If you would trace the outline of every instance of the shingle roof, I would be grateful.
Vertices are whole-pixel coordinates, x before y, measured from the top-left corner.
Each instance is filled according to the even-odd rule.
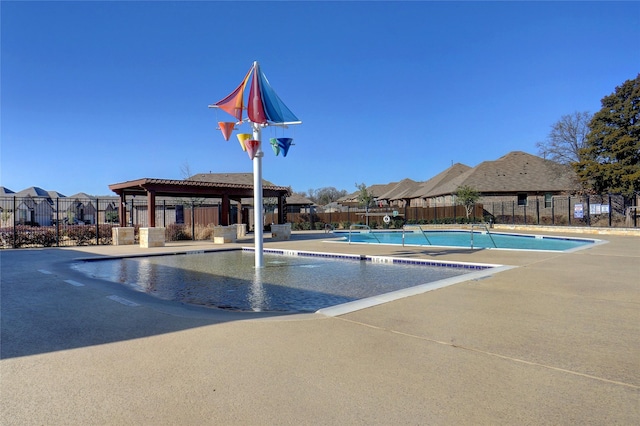
[[[93,196],[92,196],[82,192],[79,192],[79,193],[72,195],[66,198],[77,199],[94,199],[97,197]]]
[[[413,179],[406,178],[394,185],[392,188],[381,194],[376,198],[380,199],[395,200],[409,198],[413,198],[407,195],[412,194],[422,183],[411,180]]]
[[[315,203],[307,198],[302,196],[298,194],[292,194],[291,196],[287,197],[286,198],[286,204],[289,205],[314,205]]]
[[[200,173],[190,177],[185,180],[194,181],[212,182],[217,183],[232,184],[253,185],[253,173]],[[275,186],[274,184],[268,181],[263,178],[263,185]]]
[[[495,161],[486,161],[452,179],[433,188],[423,196],[430,197],[455,193],[459,186],[467,185],[482,193],[502,192],[561,191],[567,191],[574,188],[574,173],[570,167],[520,151],[513,151]]]
[[[408,198],[420,198],[425,197],[436,187],[452,180],[471,169],[472,168],[461,163],[455,163],[450,167],[435,176],[424,182],[413,192],[407,195]]]
[[[34,197],[59,198],[65,197],[64,195],[56,191],[47,191],[39,187],[31,187],[18,192],[13,195],[20,197],[25,197],[29,196]]]
[[[398,182],[394,182],[387,184],[374,184],[368,187],[367,188],[368,192],[372,194],[374,198],[378,198],[382,194],[390,190],[398,184]],[[336,201],[343,202],[357,202],[360,192],[359,190],[340,198],[340,199]]]

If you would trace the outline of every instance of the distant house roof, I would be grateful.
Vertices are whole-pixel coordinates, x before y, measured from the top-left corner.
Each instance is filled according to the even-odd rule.
[[[292,194],[291,196],[287,197],[286,198],[286,204],[289,205],[303,205],[307,206],[310,205],[314,205],[315,203],[309,199],[298,194]]]
[[[513,151],[495,161],[486,161],[473,168],[468,170],[461,174],[430,189],[423,197],[430,197],[451,194],[455,193],[460,186],[470,186],[481,193],[522,192],[568,191],[574,188],[574,173],[570,167],[520,151]]]
[[[62,198],[66,196],[56,191],[47,191],[39,187],[31,187],[18,192],[13,195],[20,197],[25,197],[29,196],[34,197],[57,198]]]
[[[413,193],[422,183],[406,178],[394,185],[392,188],[381,194],[377,197],[378,199],[397,200],[401,199],[412,198],[408,196]]]
[[[79,192],[79,193],[72,195],[66,198],[79,199],[94,199],[97,197],[93,196],[92,196],[82,192]],[[112,195],[111,197],[113,197]]]
[[[366,188],[376,199],[381,195],[390,190],[398,184],[398,182],[394,182],[387,184],[374,184]],[[338,199],[337,201],[341,203],[357,202],[360,192],[359,190]]]
[[[469,170],[471,170],[471,167],[460,163],[455,163],[455,164],[428,180],[420,184],[412,193],[407,195],[407,198],[422,198],[427,196],[434,188],[452,180]]]
[[[6,195],[15,194],[15,192],[5,187],[1,186],[0,187],[0,195]]]

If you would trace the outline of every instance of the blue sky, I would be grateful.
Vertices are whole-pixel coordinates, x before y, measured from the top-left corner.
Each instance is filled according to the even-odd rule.
[[[207,107],[233,91],[256,59],[276,92],[304,124],[286,129],[266,128],[262,137],[294,137],[294,145],[285,159],[268,149],[263,160],[263,178],[301,192],[331,186],[353,192],[357,183],[387,183],[407,178],[423,182],[456,162],[473,166],[517,150],[536,154],[536,142],[546,137],[552,124],[573,111],[599,111],[601,99],[640,71],[640,2],[120,2],[1,2],[1,185],[18,192],[33,185],[71,195],[80,192],[98,195],[111,194],[107,185],[143,177],[181,179],[185,164],[193,173],[252,172],[252,163],[234,138],[226,143],[215,123],[231,117]]]

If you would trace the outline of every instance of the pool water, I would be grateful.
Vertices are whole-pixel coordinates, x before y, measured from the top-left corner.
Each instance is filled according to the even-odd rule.
[[[363,259],[358,255],[342,255],[338,258],[327,254],[298,254],[294,256],[268,253],[263,254],[265,267],[256,269],[254,265],[254,254],[238,250],[230,251],[179,255],[127,258],[80,262],[73,265],[74,269],[95,278],[121,283],[134,290],[147,293],[162,299],[197,305],[242,311],[314,312],[320,309],[444,279],[459,276],[478,270],[487,269],[494,265],[480,265],[400,259],[368,257]]]
[[[473,248],[488,248],[534,250],[564,251],[586,247],[595,243],[595,240],[575,238],[554,237],[518,234],[490,233],[474,231],[472,241],[470,231],[424,231],[417,230],[404,232],[404,245],[469,247],[473,241]],[[343,241],[350,241],[354,243],[385,244],[403,244],[403,231],[351,231],[338,231],[334,233],[341,237]]]

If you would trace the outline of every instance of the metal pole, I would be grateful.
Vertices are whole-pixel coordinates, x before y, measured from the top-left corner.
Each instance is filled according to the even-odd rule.
[[[16,208],[17,205],[16,200],[16,196],[14,196],[13,199],[13,241],[12,246],[13,248],[17,248],[17,243],[16,245],[17,240],[16,221],[16,217],[17,213]]]
[[[195,235],[195,203],[192,199],[191,206],[191,227],[192,237],[192,241],[194,241],[196,240]]]
[[[96,224],[95,222],[96,228],[96,245],[98,245],[100,244],[100,240],[99,229],[100,231],[99,224],[99,200],[100,199],[96,198],[96,214],[95,218]]]
[[[263,201],[262,174],[262,164],[263,150],[262,152],[261,142],[253,160],[254,198],[254,220],[255,268],[263,268],[263,213],[262,209]],[[261,141],[261,129],[259,123],[252,123],[254,140]]]
[[[59,247],[60,239],[60,226],[59,221],[60,223],[59,206],[59,198],[56,198],[56,247]]]

